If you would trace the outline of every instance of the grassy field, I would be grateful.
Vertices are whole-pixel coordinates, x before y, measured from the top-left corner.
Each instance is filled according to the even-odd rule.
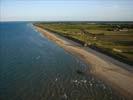
[[[123,62],[133,65],[133,24],[131,23],[86,23],[88,22],[80,23],[70,23],[60,22],[56,22],[54,23],[36,23],[36,25],[52,32],[54,32],[60,35],[75,41],[82,44],[83,46],[87,46],[101,52],[113,57]]]

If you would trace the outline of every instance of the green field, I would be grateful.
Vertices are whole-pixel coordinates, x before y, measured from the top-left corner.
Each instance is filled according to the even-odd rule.
[[[80,43],[84,46],[87,46],[101,52],[113,57],[123,62],[133,65],[133,24],[129,23],[92,23],[86,23],[88,22],[80,23],[67,23],[63,22],[61,23],[57,22],[55,23],[36,23],[36,25],[52,32],[54,32],[72,40],[76,41]]]

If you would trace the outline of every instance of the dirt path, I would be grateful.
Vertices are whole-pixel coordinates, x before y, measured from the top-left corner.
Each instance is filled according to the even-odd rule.
[[[95,54],[96,53],[89,52],[85,50],[81,47],[67,41],[61,38],[60,38],[54,34],[51,33],[41,28],[37,27],[36,28],[37,30],[42,33],[49,39],[55,42],[60,46],[64,48],[65,50],[78,56],[82,59],[87,63],[91,65],[91,73],[100,79],[104,81],[108,84],[112,86],[112,88],[116,89],[119,92],[123,95],[127,97],[129,100],[133,100],[133,73],[130,71],[125,70],[125,69],[120,66],[113,63],[107,59],[103,59]]]

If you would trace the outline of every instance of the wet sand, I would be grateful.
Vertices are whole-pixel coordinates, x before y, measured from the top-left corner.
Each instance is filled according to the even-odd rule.
[[[103,54],[97,55],[97,52],[90,49],[91,53],[90,51],[89,53],[89,47],[88,50],[83,49],[83,47],[79,46],[77,43],[73,42],[69,42],[69,40],[67,41],[66,39],[60,38],[60,36],[55,35],[50,32],[39,27],[35,26],[37,30],[47,37],[49,39],[55,42],[60,46],[66,50],[66,51],[71,53],[79,57],[86,62],[90,67],[91,64],[91,68],[89,72],[90,73],[95,76],[101,80],[102,80],[112,87],[112,88],[116,90],[120,93],[128,98],[128,100],[132,100],[133,98],[133,69],[129,66],[120,62],[111,60],[112,58],[107,57],[104,55]],[[125,70],[129,68],[131,70]],[[123,68],[124,67],[126,68]]]

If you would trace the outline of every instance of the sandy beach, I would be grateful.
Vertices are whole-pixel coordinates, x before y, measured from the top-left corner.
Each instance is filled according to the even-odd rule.
[[[112,88],[116,90],[120,93],[125,96],[130,100],[133,99],[133,71],[131,67],[127,65],[120,62],[113,60],[109,60],[113,58],[107,57],[105,55],[101,54],[99,54],[103,56],[101,56],[97,55],[96,51],[93,52],[93,51],[91,48],[90,52],[84,49],[80,46],[79,46],[75,43],[69,42],[62,38],[61,38],[58,36],[49,32],[48,31],[41,28],[35,26],[37,30],[47,37],[49,39],[55,42],[65,50],[68,52],[73,53],[71,54],[75,55],[80,58],[84,61],[90,66],[91,65],[90,71],[92,75],[93,75],[103,81],[107,84],[111,86]],[[128,69],[128,67],[130,67],[130,70],[126,70],[125,67],[126,68]],[[124,66],[125,68],[123,68]]]

